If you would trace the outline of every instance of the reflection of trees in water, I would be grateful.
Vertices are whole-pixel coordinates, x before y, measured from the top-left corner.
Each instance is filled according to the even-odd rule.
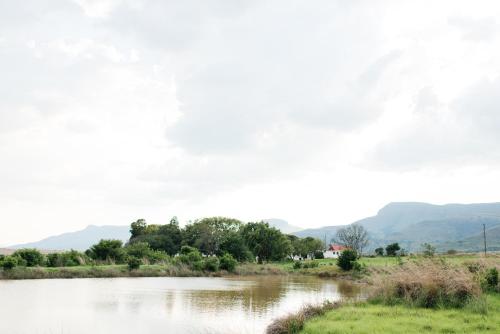
[[[231,289],[225,290],[192,290],[183,294],[184,302],[188,308],[202,312],[213,312],[226,311],[229,309],[242,309],[246,312],[258,313],[262,313],[278,305],[288,294],[314,293],[320,293],[325,295],[345,297],[349,298],[359,294],[359,288],[347,282],[327,281],[312,277],[263,276],[249,279],[250,284],[235,290]]]

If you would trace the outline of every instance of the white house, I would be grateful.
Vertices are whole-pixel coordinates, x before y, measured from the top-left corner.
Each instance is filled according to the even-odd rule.
[[[331,244],[330,243],[328,250],[324,251],[324,253],[323,254],[325,259],[328,258],[338,258],[343,251],[347,249],[347,247],[341,245]]]

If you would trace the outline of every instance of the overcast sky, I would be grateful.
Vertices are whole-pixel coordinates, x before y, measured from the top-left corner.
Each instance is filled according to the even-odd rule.
[[[265,218],[281,218],[303,227],[346,224],[375,213],[391,201],[462,202],[500,201],[500,6],[498,1],[372,1],[368,0],[274,1],[201,0],[197,1],[88,0],[0,1],[0,206],[1,219],[0,246],[29,241],[93,225],[127,225],[139,217],[151,223],[165,223],[176,214],[182,223],[205,216],[226,215],[247,221]]]

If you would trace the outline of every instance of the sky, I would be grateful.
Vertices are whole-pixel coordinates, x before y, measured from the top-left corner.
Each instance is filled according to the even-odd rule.
[[[127,225],[141,217],[152,223],[167,223],[175,214],[182,223],[207,216],[228,216],[248,221],[277,217],[304,228],[346,224],[374,214],[391,201],[418,201],[438,204],[492,202],[500,200],[500,3],[496,1],[471,1],[253,0],[170,1],[150,0],[28,0],[0,2],[0,245],[5,246],[81,229],[88,225]]]

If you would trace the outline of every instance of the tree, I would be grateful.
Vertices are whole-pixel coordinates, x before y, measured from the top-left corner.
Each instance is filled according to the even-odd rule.
[[[380,247],[375,249],[375,254],[378,256],[383,256],[384,254],[384,248]]]
[[[401,249],[398,243],[393,243],[386,246],[386,252],[387,256],[396,256],[397,252]]]
[[[352,249],[348,249],[343,251],[337,259],[337,264],[342,270],[347,271],[353,269],[355,264],[358,257],[358,255],[355,250]]]
[[[334,241],[346,247],[356,251],[357,254],[361,255],[364,248],[368,245],[369,241],[368,234],[364,227],[358,224],[353,224],[338,230]]]
[[[152,250],[163,251],[172,256],[178,253],[182,242],[182,235],[178,223],[177,218],[173,217],[169,224],[161,225],[148,225],[143,222],[132,223],[131,227],[131,231],[135,229],[136,233],[132,235],[129,241],[129,245],[132,245],[136,243],[147,243]]]
[[[259,263],[266,261],[278,261],[284,259],[291,254],[292,248],[290,240],[276,228],[270,227],[268,223],[260,222],[258,223],[247,223],[242,229],[242,236],[248,246],[255,256],[257,256]]]
[[[89,250],[88,255],[92,258],[96,260],[100,260],[105,261],[111,260],[119,263],[124,262],[126,254],[122,246],[122,240],[105,239],[101,239],[98,244],[93,245]]]
[[[293,255],[298,255],[303,258],[307,258],[308,256],[313,257],[316,252],[322,251],[323,247],[323,243],[321,240],[310,237],[303,238],[299,238],[295,237],[296,238],[289,238],[294,241],[292,241]]]
[[[433,257],[435,253],[436,249],[435,247],[428,243],[424,243],[423,245],[422,243],[423,252],[424,256],[429,257]]]
[[[36,249],[32,249],[24,248],[26,249],[21,249],[14,252],[12,256],[17,257],[25,261],[26,265],[26,266],[30,267],[37,266],[41,266],[45,264],[45,258],[43,254],[39,251]]]
[[[139,219],[135,222],[131,223],[131,227],[130,231],[131,235],[131,239],[139,236],[145,234],[147,224],[145,219]]]
[[[12,269],[17,266],[18,262],[16,257],[11,256],[8,256],[4,257],[1,264],[4,270],[8,270]]]
[[[212,255],[221,254],[221,245],[228,233],[238,231],[242,224],[241,221],[235,219],[223,217],[211,217],[209,218],[204,218],[186,226],[186,227],[183,231],[183,243],[196,248],[205,255]]]
[[[231,255],[231,254],[227,253],[220,257],[220,268],[229,272],[233,272],[235,270],[237,263],[236,259]]]

